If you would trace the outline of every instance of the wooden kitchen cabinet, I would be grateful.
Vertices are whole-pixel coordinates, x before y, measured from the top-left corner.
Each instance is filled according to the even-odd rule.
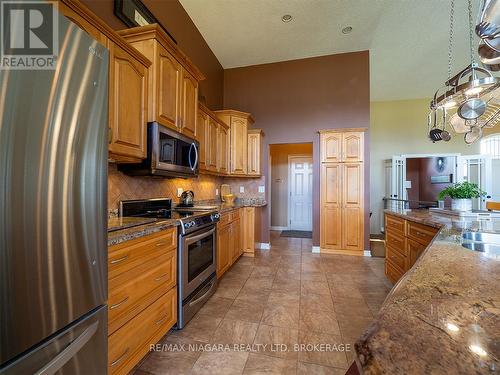
[[[232,249],[231,248],[232,252],[231,264],[235,264],[234,263],[242,254],[243,250],[242,252],[241,230],[242,232],[241,223],[241,219],[237,218],[230,224],[231,228],[231,237],[232,241],[231,245]]]
[[[217,277],[221,278],[224,273],[232,266],[243,253],[244,223],[244,208],[237,208],[221,215],[221,217],[217,225]]]
[[[199,167],[200,171],[207,170],[207,152],[209,148],[208,142],[209,138],[208,133],[208,115],[199,109],[197,115],[198,117],[197,122],[196,127],[197,125],[197,131],[196,131],[199,143],[198,155],[199,157]]]
[[[363,133],[358,131],[351,131],[344,129],[342,133],[336,130],[320,132],[321,157],[320,190],[320,247],[322,252],[357,255],[362,255],[364,247],[364,165],[362,161],[354,162],[350,160],[363,160],[363,147],[358,149],[352,144],[363,144]]]
[[[109,247],[108,254],[108,354],[109,364],[108,369],[110,374],[128,374],[149,350],[151,344],[157,343],[159,339],[165,335],[176,322],[177,286],[177,229],[176,227]]]
[[[222,123],[218,123],[218,132],[217,155],[217,170],[220,175],[224,175],[228,174],[229,166],[229,130],[227,126]]]
[[[215,111],[216,115],[224,122],[229,125],[230,144],[229,146],[230,150],[229,173],[231,175],[238,175],[243,176],[247,175],[248,169],[248,128],[255,122],[249,113],[232,110],[222,110],[220,111]]]
[[[241,209],[243,213],[242,216],[242,231],[243,244],[242,248],[245,255],[254,256],[255,250],[255,221],[256,207],[245,207]]]
[[[208,125],[208,145],[209,147],[207,151],[208,157],[208,161],[207,170],[214,172],[217,172],[218,168],[218,159],[217,148],[219,140],[218,136],[219,130],[218,123],[211,118],[209,118]]]
[[[409,220],[403,218],[386,212],[385,218],[386,253],[385,266],[386,275],[391,282],[395,283],[409,270],[410,270],[427,247],[432,241],[435,235],[438,233],[439,229]]]
[[[126,41],[152,61],[150,69],[148,104],[150,108],[148,112],[148,122],[155,121],[162,125],[173,129],[198,140],[197,132],[198,108],[198,82],[206,78],[201,72],[177,46],[159,25],[152,24],[123,30],[118,32]]]
[[[140,162],[146,155],[146,126],[148,106],[148,84],[149,74],[148,69],[151,65],[151,61],[131,46],[103,21],[80,2],[72,0],[61,0],[59,4],[59,11],[75,23],[95,39],[109,49],[108,101],[109,105],[109,122],[108,126],[109,134],[109,158],[117,162]]]
[[[248,163],[247,174],[251,176],[261,176],[261,163],[262,151],[263,137],[263,133],[261,129],[248,129]]]
[[[217,277],[220,278],[227,270],[230,266],[232,262],[231,225],[229,224],[223,225],[217,224],[217,265],[216,269]]]
[[[217,115],[200,102],[198,105],[198,120],[203,122],[203,126],[196,126],[199,131],[205,128],[204,136],[199,137],[200,141],[200,153],[204,158],[204,163],[199,165],[201,170],[211,174],[222,175],[227,175],[229,170],[229,126],[222,121]]]
[[[129,53],[111,41],[107,44],[110,52],[110,65],[109,78],[110,82],[109,97],[109,126],[110,130],[109,147],[110,157],[117,160],[124,158],[135,158],[139,160],[146,157],[147,138],[146,104],[147,100],[147,67],[140,63]]]
[[[364,131],[347,131],[344,129],[337,129],[333,130],[329,130],[321,131],[321,162],[363,162],[364,146]]]

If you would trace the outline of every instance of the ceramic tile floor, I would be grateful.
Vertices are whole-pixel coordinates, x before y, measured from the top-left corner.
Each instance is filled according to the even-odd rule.
[[[167,350],[150,353],[139,366],[134,375],[199,374],[343,374],[353,361],[353,344],[378,311],[391,287],[384,274],[384,262],[382,258],[357,257],[311,254],[311,239],[279,238],[279,232],[271,232],[271,250],[256,252],[255,258],[241,257],[221,280],[218,290],[182,331],[171,331],[161,342]],[[296,344],[350,344],[352,349],[348,352],[336,351],[293,350]],[[224,350],[173,350],[183,348],[189,348],[190,343],[197,347],[216,348],[215,344],[221,344]],[[254,350],[234,350],[234,344],[241,344]]]

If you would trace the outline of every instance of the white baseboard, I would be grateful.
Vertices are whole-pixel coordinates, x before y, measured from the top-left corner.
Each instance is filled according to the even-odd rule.
[[[284,226],[272,226],[271,225],[270,230],[275,231],[279,231],[288,230],[288,227]]]
[[[371,257],[371,251],[369,250],[364,250],[363,256]]]
[[[312,246],[312,253],[320,253],[320,246]]]
[[[256,242],[255,245],[256,248],[262,250],[269,250],[270,248],[270,243],[260,243]]]

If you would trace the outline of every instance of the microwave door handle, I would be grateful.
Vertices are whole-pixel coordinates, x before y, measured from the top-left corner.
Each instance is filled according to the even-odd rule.
[[[193,143],[191,143],[188,156],[189,166],[191,170],[195,170],[194,169],[192,162],[192,155]]]
[[[195,170],[197,168],[198,164],[198,150],[195,143],[192,144],[195,152],[195,162],[193,164],[193,168],[191,169]]]

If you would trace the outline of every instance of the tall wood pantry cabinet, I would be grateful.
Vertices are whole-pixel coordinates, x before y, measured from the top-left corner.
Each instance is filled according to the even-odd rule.
[[[320,186],[321,195],[320,214],[320,246],[322,252],[357,255],[363,255],[364,245],[364,129],[337,129],[320,131],[320,145],[321,163]]]

